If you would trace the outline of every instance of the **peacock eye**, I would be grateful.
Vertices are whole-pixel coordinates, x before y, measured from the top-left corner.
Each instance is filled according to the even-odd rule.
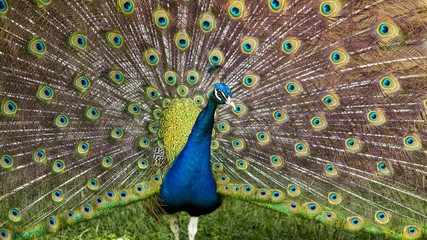
[[[404,147],[405,150],[410,150],[408,151],[414,150],[418,150],[422,149],[422,145],[421,141],[417,136],[413,135],[408,135],[403,139]]]
[[[155,48],[150,48],[144,52],[144,57],[148,65],[153,66],[157,66],[159,64],[160,60],[160,55],[158,51],[159,50],[153,49]]]
[[[239,116],[243,116],[247,111],[247,107],[243,104],[241,103],[237,103],[233,109],[232,108],[233,113],[234,113]]]
[[[150,100],[154,100],[153,101],[158,99],[159,97],[159,93],[156,87],[152,86],[148,86],[146,89],[146,95]]]
[[[336,0],[326,0],[328,1],[323,1],[320,5],[320,14],[326,17],[333,17],[337,15],[339,13],[340,9],[340,2]]]
[[[194,96],[193,100],[196,106],[200,106],[204,104],[205,103],[205,99],[202,95],[198,94]]]
[[[248,167],[248,162],[246,160],[240,159],[236,161],[236,165],[237,169],[242,170],[246,170]]]
[[[333,64],[338,65],[343,65],[349,62],[350,58],[347,52],[343,50],[334,50],[330,55],[330,59]]]
[[[180,95],[182,97],[188,96],[187,95],[189,91],[189,88],[188,87],[184,85],[179,85],[181,86],[178,86],[177,91],[178,95]]]
[[[374,126],[379,126],[384,124],[385,122],[386,124],[386,118],[384,114],[381,110],[377,109],[370,111],[367,114],[367,118],[369,123]]]
[[[287,0],[269,0],[269,8],[271,12],[277,13],[285,9]]]
[[[120,48],[122,47],[124,43],[122,35],[117,31],[109,31],[107,32],[106,32],[105,36],[109,45],[113,47],[114,48]]]
[[[210,13],[206,13],[202,14],[199,20],[199,25],[201,29],[204,33],[208,33],[214,30],[216,26],[216,20],[214,15]]]
[[[190,85],[194,85],[195,84],[201,79],[201,75],[199,71],[196,69],[195,68],[188,70],[185,74],[185,78]]]
[[[208,55],[208,59],[210,64],[213,65],[223,65],[224,59],[224,54],[221,49],[217,48],[216,48],[212,50],[211,50]]]
[[[271,155],[270,158],[270,163],[271,163],[273,167],[278,168],[283,166],[284,164],[281,156],[277,155]]]
[[[314,130],[318,130],[319,131],[327,128],[328,126],[328,124],[326,120],[325,120],[323,116],[316,116],[312,118],[310,122]]]
[[[121,140],[123,137],[123,129],[119,128],[113,128],[110,132],[110,137],[115,140]]]
[[[234,20],[239,20],[243,18],[245,9],[246,9],[245,3],[244,1],[234,0],[235,1],[230,1],[228,7],[228,13],[231,19]]]
[[[251,88],[255,86],[260,78],[260,76],[256,74],[248,72],[244,77],[243,76],[242,82],[245,87]]]
[[[164,73],[163,78],[164,80],[167,85],[171,86],[175,85],[176,81],[178,80],[178,76],[177,72],[170,70],[168,70]]]
[[[39,58],[41,57],[45,54],[47,47],[46,48],[46,43],[40,38],[36,36],[29,41],[28,45],[28,49],[30,53],[34,56]]]
[[[120,13],[127,15],[134,13],[134,4],[133,0],[118,0],[117,3],[117,8]]]
[[[392,22],[389,21],[385,21],[378,24],[377,29],[377,33],[382,39],[387,40],[391,39],[399,35],[399,30],[397,26]]]
[[[0,15],[6,15],[7,11],[8,13],[9,7],[8,2],[5,0],[0,0]]]
[[[287,54],[291,54],[297,52],[300,47],[301,43],[301,41],[299,39],[295,38],[287,38],[289,39],[285,39],[285,40],[282,44],[282,51]]]
[[[234,150],[235,150],[239,151],[245,149],[246,145],[244,140],[242,139],[236,139],[232,140],[231,144]]]
[[[256,132],[256,137],[258,141],[258,143],[262,144],[266,144],[271,142],[271,139],[269,133],[262,131],[257,133]]]
[[[377,211],[375,214],[375,219],[377,223],[383,224],[387,224],[390,220],[390,215],[383,211]]]
[[[257,38],[253,37],[245,37],[241,42],[241,49],[242,53],[247,54],[251,54],[255,52],[258,47],[259,43],[259,41]]]
[[[290,81],[292,82],[288,82],[285,86],[285,90],[292,96],[297,96],[304,92],[302,85],[299,82],[295,81]]]
[[[156,26],[161,29],[166,29],[169,25],[170,21],[169,14],[166,10],[160,7],[158,7],[153,13],[153,20]]]
[[[74,86],[76,90],[83,93],[87,91],[91,86],[91,79],[84,75],[85,74],[80,74],[75,78],[73,82],[73,86]]]
[[[283,123],[289,120],[289,116],[288,115],[285,111],[281,110],[275,110],[272,114],[275,121],[280,124],[281,123]]]
[[[356,153],[356,152],[360,152],[362,149],[362,145],[360,140],[356,138],[351,138],[353,137],[346,139],[345,142],[346,151]]]
[[[190,37],[188,33],[184,30],[182,30],[178,32],[174,35],[174,41],[179,50],[184,51],[190,46]]]
[[[96,107],[91,106],[87,108],[85,114],[86,119],[93,121],[98,120],[101,114],[100,115],[100,110]]]

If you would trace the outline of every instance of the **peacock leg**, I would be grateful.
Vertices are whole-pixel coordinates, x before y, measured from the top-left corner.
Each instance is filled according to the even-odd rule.
[[[179,225],[178,216],[175,212],[175,214],[170,215],[170,226],[171,230],[173,233],[175,237],[175,240],[179,240]]]
[[[189,225],[188,226],[188,230],[189,240],[194,240],[197,232],[198,217],[190,217]]]

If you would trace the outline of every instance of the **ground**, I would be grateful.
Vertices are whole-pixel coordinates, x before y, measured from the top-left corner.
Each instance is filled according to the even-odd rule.
[[[275,211],[258,207],[248,203],[235,200],[226,200],[222,206],[212,214],[201,217],[199,223],[199,230],[195,239],[201,240],[208,239],[228,239],[261,240],[290,239],[295,240],[304,239],[317,239],[321,240],[328,239],[340,239],[344,240],[359,239],[385,239],[384,236],[371,235],[363,232],[355,234],[322,225],[313,220],[305,219],[298,217],[288,217]],[[174,239],[169,227],[168,217],[163,217],[159,222],[147,215],[142,203],[137,203],[130,206],[123,208],[108,216],[101,219],[96,219],[75,225],[62,231],[58,234],[46,236],[43,240],[52,239],[119,239],[124,240],[137,239],[141,240],[166,239]],[[181,239],[188,239],[187,234],[187,226],[189,219],[188,215],[184,213],[180,215],[181,235]]]

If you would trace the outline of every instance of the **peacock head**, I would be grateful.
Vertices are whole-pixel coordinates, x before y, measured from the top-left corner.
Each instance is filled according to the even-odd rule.
[[[210,100],[217,104],[226,104],[233,107],[234,109],[234,104],[232,101],[231,97],[232,95],[231,90],[226,84],[222,83],[217,83],[214,87],[214,89],[211,95],[210,96]]]

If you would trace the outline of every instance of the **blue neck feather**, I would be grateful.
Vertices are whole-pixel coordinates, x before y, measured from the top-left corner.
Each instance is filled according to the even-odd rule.
[[[192,131],[184,148],[178,155],[171,167],[164,178],[160,193],[164,205],[163,208],[169,213],[174,213],[180,211],[186,211],[193,216],[198,216],[204,214],[208,214],[220,206],[220,198],[216,192],[216,185],[211,168],[210,157],[211,136],[214,123],[214,116],[217,104],[209,99],[207,106],[201,111],[192,129]]]

